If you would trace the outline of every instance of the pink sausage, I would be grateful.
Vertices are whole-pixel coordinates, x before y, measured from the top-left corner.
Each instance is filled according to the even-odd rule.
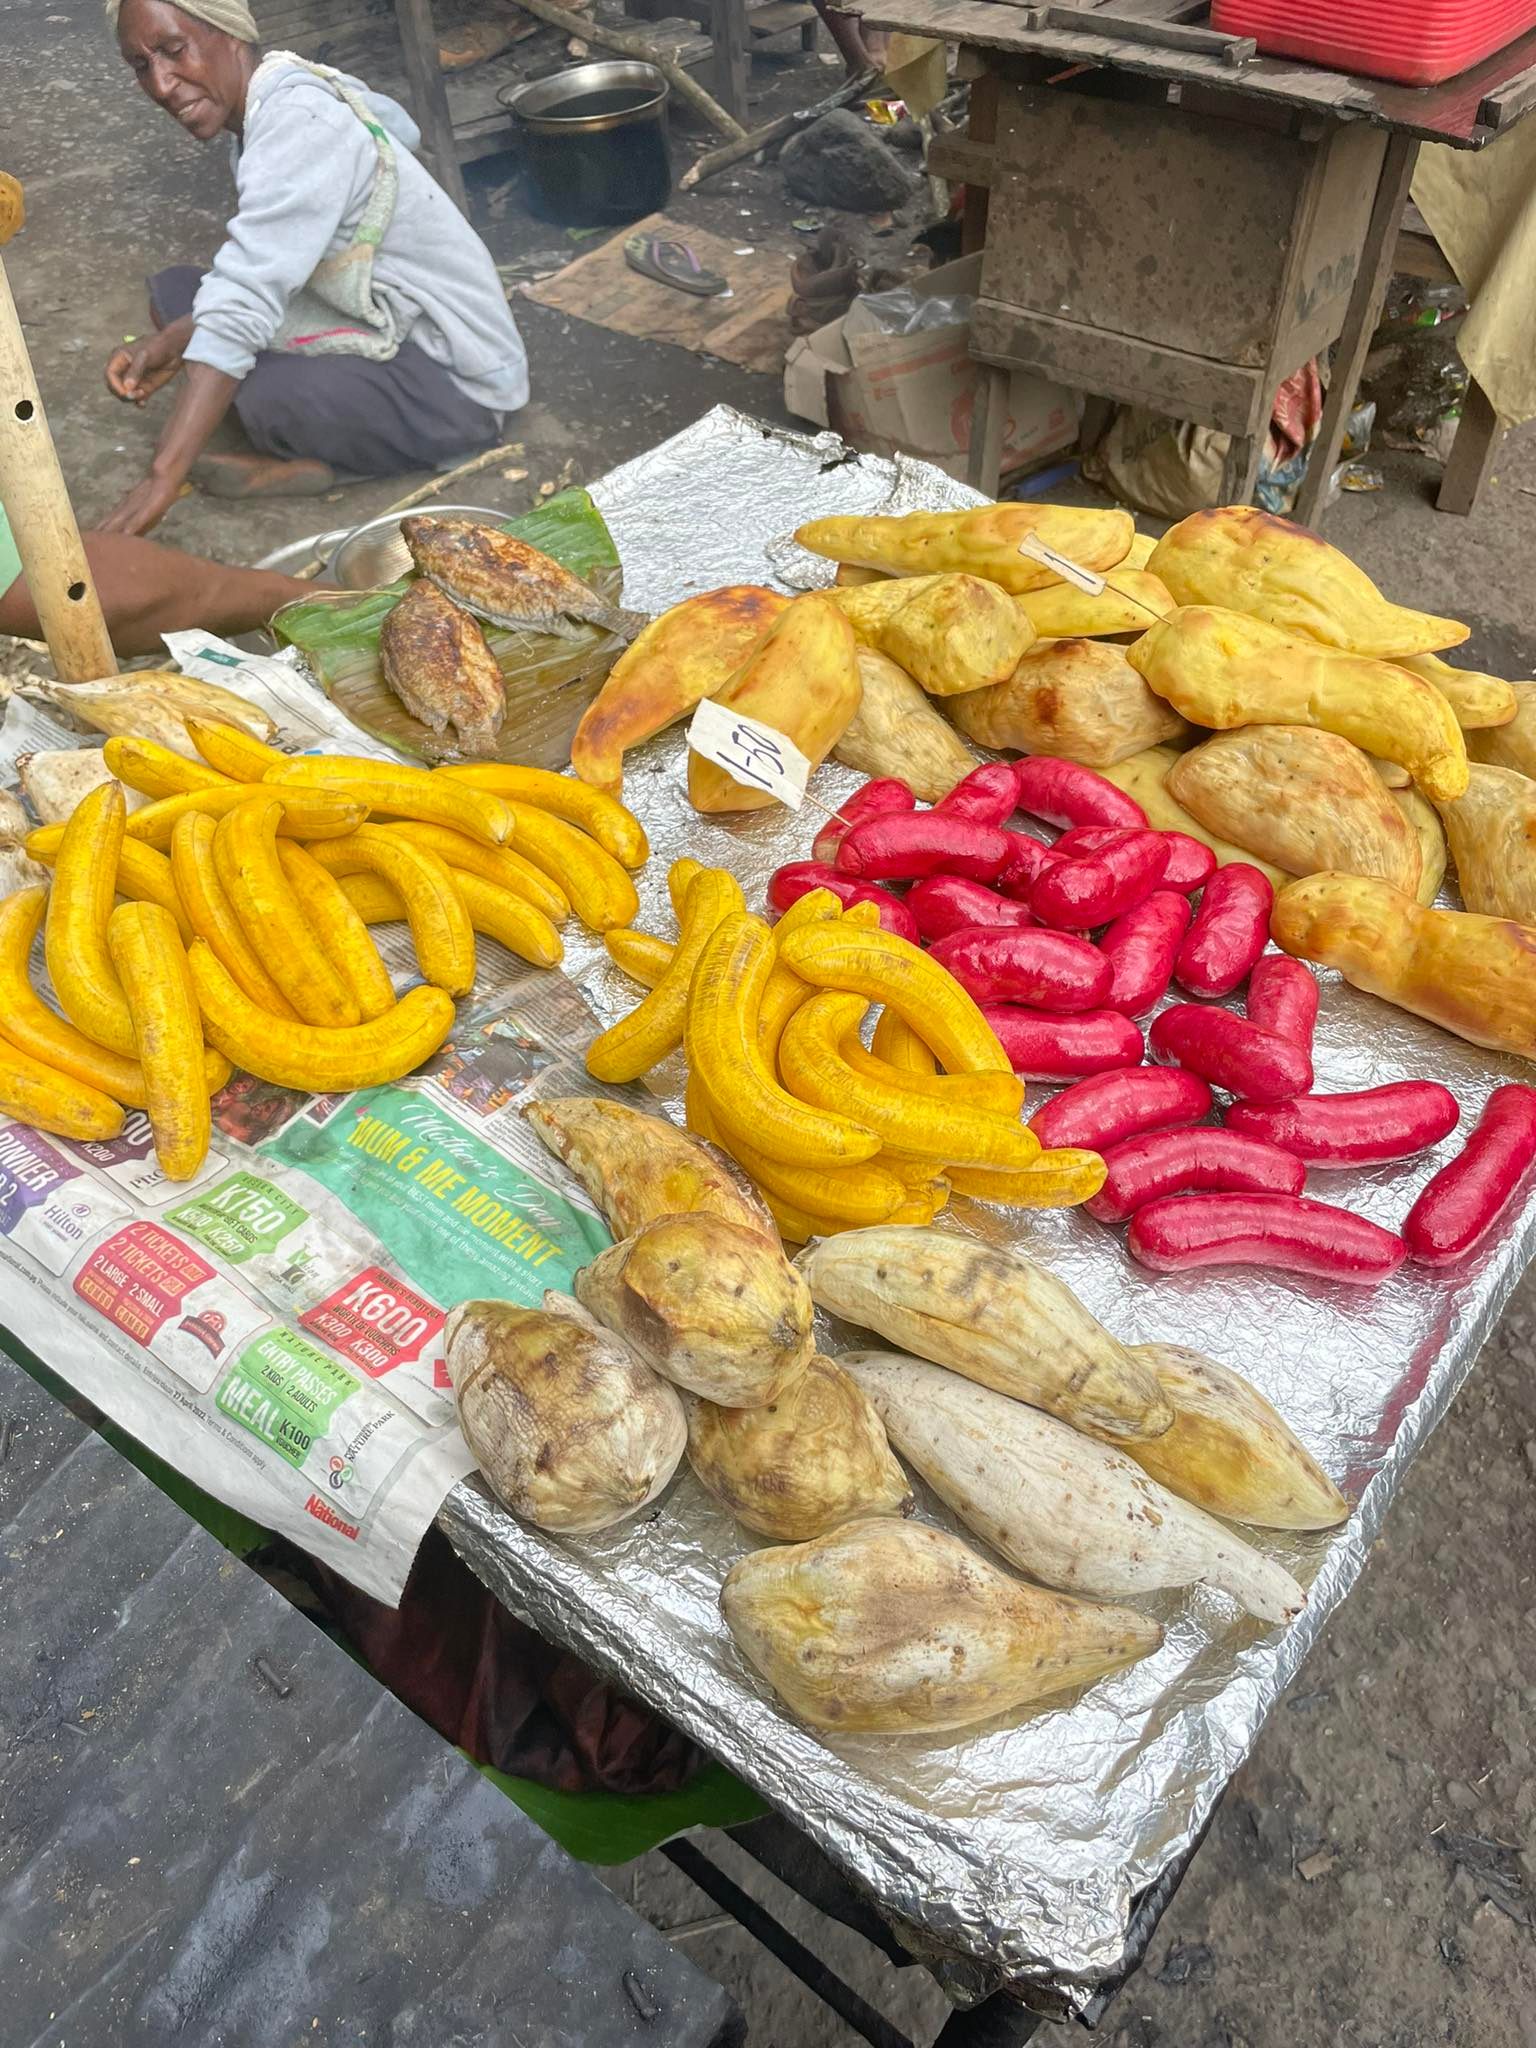
[[[1310,1090],[1313,1069],[1309,1055],[1293,1043],[1263,1030],[1223,1009],[1197,1004],[1181,1004],[1162,1012],[1152,1023],[1148,1041],[1156,1058],[1179,1064],[1233,1095],[1266,1102],[1281,1101]]]
[[[766,898],[770,908],[779,915],[807,893],[819,888],[829,890],[845,908],[860,902],[875,902],[879,907],[881,927],[916,944],[918,940],[917,924],[903,902],[890,892],[839,873],[821,863],[808,861],[786,864],[772,875],[767,886]]]
[[[996,886],[1006,895],[1026,902],[1033,885],[1044,872],[1062,858],[1053,847],[1048,847],[1024,832],[1010,831],[1006,835],[1010,843],[1007,860],[996,878]]]
[[[1078,1013],[1104,1004],[1111,979],[1111,965],[1091,942],[1056,931],[975,929],[956,933],[932,945],[931,953],[978,1002],[1013,1002],[1058,1013]]]
[[[1093,855],[1061,861],[1040,877],[1029,895],[1029,908],[1042,923],[1078,930],[1106,924],[1144,900],[1157,885],[1166,858],[1161,835],[1150,830],[1130,833],[1124,840]]]
[[[1232,863],[1217,870],[1203,888],[1200,906],[1175,963],[1175,978],[1193,995],[1209,999],[1226,994],[1238,986],[1262,954],[1266,945],[1274,893],[1265,875],[1247,863]]]
[[[831,862],[842,839],[854,825],[872,816],[910,812],[916,807],[916,797],[908,785],[896,778],[876,778],[867,782],[839,805],[837,813],[822,826],[812,843],[812,856],[819,861]]]
[[[1110,781],[1078,763],[1055,757],[1041,755],[1022,758],[1014,762],[1018,807],[1045,822],[1061,827],[1092,825],[1146,828],[1148,821],[1142,807]]]
[[[1411,1256],[1417,1262],[1432,1266],[1450,1265],[1469,1255],[1505,1215],[1536,1157],[1536,1087],[1510,1083],[1492,1091],[1476,1126],[1458,1155],[1429,1180],[1410,1210],[1402,1231]]]
[[[1355,1092],[1303,1096],[1291,1100],[1233,1104],[1226,1115],[1228,1128],[1279,1147],[1317,1168],[1336,1169],[1383,1163],[1410,1157],[1445,1138],[1459,1121],[1459,1104],[1447,1088],[1431,1081],[1404,1081]]]
[[[999,826],[1017,810],[1017,783],[1013,763],[985,762],[969,772],[933,808],[946,815],[967,818],[975,822]]]
[[[1364,1286],[1376,1286],[1400,1266],[1408,1251],[1400,1237],[1345,1209],[1282,1193],[1217,1194],[1169,1197],[1146,1205],[1132,1217],[1127,1243],[1134,1258],[1157,1271],[1172,1272],[1234,1264],[1252,1265]]]
[[[986,926],[1020,928],[1031,926],[1035,922],[1025,905],[1000,894],[996,889],[955,876],[934,876],[914,884],[904,900],[923,939],[938,940],[960,930]]]
[[[1015,1072],[1027,1078],[1065,1080],[1139,1065],[1145,1056],[1142,1034],[1131,1021],[1116,1011],[1100,1010],[1068,1016],[1012,1005],[983,1005],[983,1014],[995,1032]]]
[[[1174,830],[1165,830],[1162,835],[1168,847],[1168,856],[1161,885],[1187,894],[1205,886],[1217,868],[1217,858],[1212,849],[1190,835]]]
[[[1089,1213],[1102,1222],[1119,1223],[1153,1200],[1188,1191],[1300,1193],[1305,1183],[1305,1165],[1291,1154],[1228,1130],[1205,1126],[1140,1134],[1106,1152],[1107,1177],[1103,1189],[1085,1205]]]
[[[1198,1123],[1212,1108],[1212,1091],[1202,1079],[1181,1069],[1138,1066],[1121,1071],[1094,1075],[1062,1090],[1031,1116],[1029,1124],[1044,1148],[1082,1148],[1101,1152],[1141,1132]]]
[[[1178,949],[1190,919],[1190,908],[1184,895],[1159,887],[1142,903],[1112,922],[1099,938],[1099,949],[1112,967],[1106,1002],[1107,1006],[1136,1018],[1147,1013],[1167,990]]]
[[[865,881],[914,879],[939,873],[956,874],[975,881],[990,881],[1002,870],[1012,849],[1002,829],[932,810],[918,813],[885,815],[864,821],[850,830],[837,848],[837,871]]]
[[[1265,954],[1251,970],[1245,1008],[1249,1022],[1287,1038],[1311,1053],[1319,999],[1319,984],[1312,970],[1303,962],[1282,954]]]

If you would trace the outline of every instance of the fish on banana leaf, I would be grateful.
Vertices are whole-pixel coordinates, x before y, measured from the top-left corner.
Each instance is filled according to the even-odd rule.
[[[386,616],[379,633],[382,675],[408,711],[440,736],[451,722],[464,752],[488,752],[495,742],[505,714],[505,686],[501,671],[476,620],[451,600],[433,583],[423,578],[415,582]]]
[[[631,639],[644,620],[638,615],[608,604],[595,590],[551,558],[517,538],[485,524],[461,518],[415,515],[401,521],[401,531],[419,572],[457,604],[496,626],[579,638],[578,622],[587,622]]]

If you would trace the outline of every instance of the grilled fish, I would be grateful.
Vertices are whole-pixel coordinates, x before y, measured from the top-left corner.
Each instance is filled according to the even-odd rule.
[[[594,590],[551,558],[518,539],[479,522],[458,518],[418,515],[401,520],[401,531],[419,572],[454,601],[492,624],[571,638],[579,637],[576,621],[586,621],[631,639],[643,621],[636,615],[607,604]]]
[[[486,754],[495,743],[505,712],[505,686],[501,671],[478,623],[431,582],[418,579],[385,617],[380,632],[380,656],[384,678],[408,711],[440,736],[451,721],[463,751]]]

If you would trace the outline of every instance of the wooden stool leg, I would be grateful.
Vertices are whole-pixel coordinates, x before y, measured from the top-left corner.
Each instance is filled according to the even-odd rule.
[[[1221,479],[1221,503],[1225,505],[1247,505],[1251,502],[1257,481],[1262,452],[1266,436],[1261,434],[1231,437]]]
[[[1496,413],[1481,386],[1473,379],[1469,383],[1461,417],[1445,469],[1436,502],[1439,511],[1465,516],[1471,513],[1504,437]]]
[[[1400,224],[1419,148],[1417,139],[1394,130],[1387,143],[1376,194],[1359,257],[1359,269],[1335,353],[1330,387],[1319,429],[1299,491],[1294,516],[1300,524],[1314,525],[1337,461],[1343,433],[1390,280]]]
[[[979,363],[967,461],[967,482],[992,499],[998,494],[1011,373],[998,365]]]
[[[748,30],[745,0],[711,0],[711,30],[713,46],[713,80],[715,97],[730,115],[745,127],[748,120]]]

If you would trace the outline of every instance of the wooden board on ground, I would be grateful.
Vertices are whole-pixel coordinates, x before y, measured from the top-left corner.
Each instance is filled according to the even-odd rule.
[[[792,333],[788,321],[789,259],[784,251],[759,244],[749,256],[735,254],[740,245],[658,213],[621,230],[609,241],[527,290],[526,296],[543,305],[619,333],[667,342],[765,374],[780,375]],[[701,299],[636,273],[625,263],[624,241],[638,231],[688,242],[704,268],[728,278],[731,294]]]

